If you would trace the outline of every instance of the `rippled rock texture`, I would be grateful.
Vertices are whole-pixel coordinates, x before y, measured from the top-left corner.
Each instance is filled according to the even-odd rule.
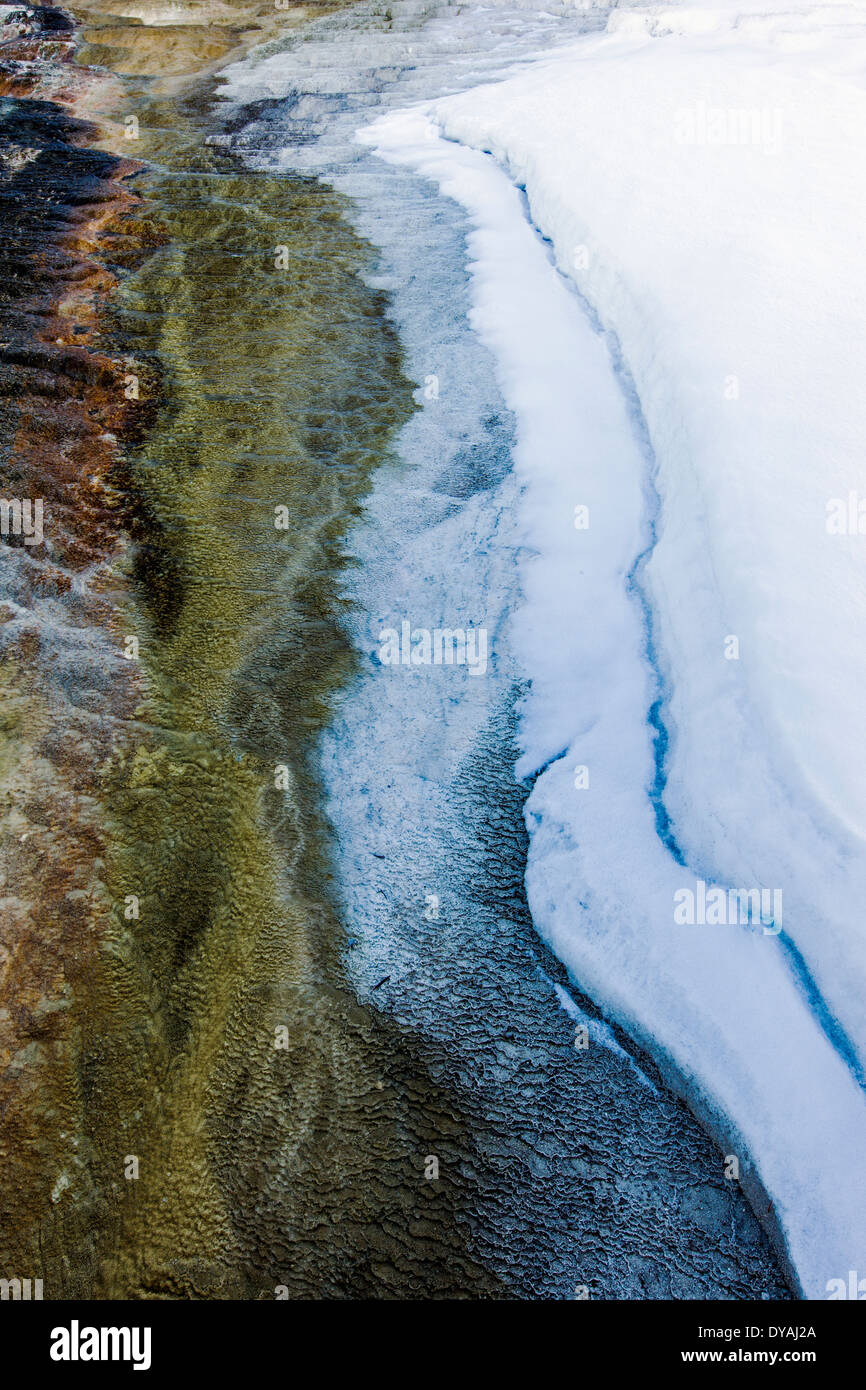
[[[4,1268],[41,1269],[65,1192],[85,1171],[80,1025],[71,1006],[88,987],[109,929],[111,901],[104,882],[106,839],[99,770],[138,702],[138,676],[122,655],[122,594],[114,567],[125,546],[113,476],[119,457],[118,440],[132,428],[123,387],[125,362],[92,346],[98,306],[115,281],[98,246],[123,245],[122,223],[135,202],[123,185],[131,164],[90,147],[95,130],[40,93],[80,87],[77,76],[67,77],[73,31],[69,17],[52,10],[11,17],[12,38],[0,51],[0,84],[9,95],[0,105],[0,294],[3,298],[0,385],[4,500],[42,504],[44,541],[33,546],[12,524],[0,543],[3,584],[0,629],[2,660],[2,915],[0,919],[0,1036],[3,1181],[0,1186]]]
[[[17,302],[10,307],[8,484],[46,501],[44,555],[12,543],[4,668],[7,769],[13,804],[6,849],[3,1266],[38,1270],[48,1296],[273,1297],[276,1286],[298,1294],[495,1292],[499,1282],[469,1255],[452,1193],[423,1182],[423,1159],[441,1132],[471,1150],[455,1100],[437,1091],[407,1045],[341,986],[339,926],[331,912],[305,753],[352,658],[336,622],[337,542],[411,397],[380,297],[358,275],[370,254],[349,231],[340,200],[311,181],[267,182],[206,160],[194,133],[172,131],[167,152],[185,176],[154,175],[144,218],[121,186],[130,165],[86,146],[91,133],[55,103],[10,104],[10,143],[39,151],[14,172],[4,248]],[[16,208],[44,204],[44,221],[19,229]],[[126,283],[109,321],[103,300],[120,274]],[[276,243],[291,245],[289,274],[275,266]],[[275,508],[288,507],[290,529],[275,527]]]
[[[100,10],[82,11],[83,59],[115,70],[97,75],[72,63],[75,34],[61,11],[26,11],[0,54],[0,207],[3,496],[44,501],[44,542],[2,538],[2,918],[0,922],[0,1273],[44,1279],[45,1298],[570,1297],[576,1279],[598,1296],[786,1293],[777,1265],[745,1202],[720,1178],[719,1157],[680,1104],[666,1098],[622,1159],[620,1117],[639,1115],[645,1094],[628,1063],[603,1054],[581,1072],[564,1015],[554,1009],[522,895],[521,793],[510,778],[510,711],[491,711],[491,734],[454,797],[471,831],[452,856],[468,894],[484,901],[473,942],[490,983],[481,1006],[470,975],[434,952],[415,1012],[360,1002],[344,976],[345,939],[314,755],[339,691],[352,689],[356,658],[344,631],[344,539],[414,405],[386,298],[369,284],[376,254],[352,231],[347,200],[313,177],[260,175],[207,145],[209,89],[185,80],[273,29],[270,10],[190,7],[191,23],[152,27]],[[423,1025],[447,989],[444,1028]],[[138,143],[125,145],[129,114],[139,123]],[[99,112],[99,135],[80,115]]]

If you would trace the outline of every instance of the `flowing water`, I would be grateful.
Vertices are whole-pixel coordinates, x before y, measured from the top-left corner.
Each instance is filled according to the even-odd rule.
[[[535,935],[522,890],[525,838],[513,740],[521,680],[503,633],[516,601],[512,427],[490,358],[469,327],[464,214],[427,185],[353,145],[354,129],[387,103],[441,93],[572,34],[577,20],[529,11],[363,4],[325,15],[232,70],[229,89],[170,97],[130,83],[127,100],[141,120],[138,236],[150,249],[142,266],[124,270],[99,342],[137,377],[143,425],[114,477],[130,544],[117,570],[125,598],[123,639],[137,638],[143,696],[101,772],[112,927],[93,976],[75,1000],[81,1128],[63,1194],[38,1234],[47,1296],[199,1298],[370,1297],[787,1297],[785,1281],[767,1239],[742,1195],[724,1179],[722,1155],[626,1039],[606,1029]],[[384,669],[375,657],[380,629],[484,626],[492,654],[484,677],[456,668]],[[593,1045],[575,1049],[575,1020],[586,1022]]]

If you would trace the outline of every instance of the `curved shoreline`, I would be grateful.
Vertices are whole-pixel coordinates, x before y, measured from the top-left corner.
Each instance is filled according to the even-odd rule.
[[[132,366],[140,388],[111,461],[110,563],[100,573],[116,604],[107,623],[115,639],[139,638],[139,678],[116,652],[91,728],[116,700],[124,714],[92,756],[99,773],[91,785],[75,762],[76,792],[87,789],[88,863],[84,899],[101,904],[86,947],[69,950],[82,981],[51,1015],[50,1088],[31,1205],[11,1213],[13,1265],[38,1260],[48,1297],[272,1298],[276,1287],[305,1297],[567,1297],[573,1284],[567,1222],[548,1248],[527,1222],[573,1203],[587,1239],[616,1244],[617,1104],[629,1089],[629,1066],[600,1059],[589,1095],[581,1097],[568,1025],[526,953],[543,952],[521,907],[514,937],[478,934],[473,950],[488,946],[504,1000],[525,987],[528,1004],[514,1039],[508,1013],[496,1012],[476,1037],[441,1037],[381,999],[361,1003],[344,973],[344,935],[312,748],[358,665],[344,632],[342,539],[412,403],[384,296],[369,288],[373,252],[350,228],[347,199],[308,177],[259,175],[203,145],[209,85],[178,72],[164,82],[101,78],[92,100],[139,116],[139,151],[148,159],[121,227],[102,237],[103,255],[126,267],[121,287],[97,275],[102,311],[88,320],[87,362],[112,361],[115,399]],[[521,1111],[528,1132],[514,1138],[506,1069],[491,1091],[488,1070],[502,1067],[497,1029],[518,1052],[543,1030],[538,1066],[557,1093],[542,1146],[531,1141],[532,1105]],[[519,794],[503,825],[496,800],[466,791],[467,818],[490,816],[488,853],[505,875],[507,899],[521,870]],[[702,1184],[694,1131],[680,1151],[685,1113],[666,1101],[660,1126],[675,1150],[665,1160],[672,1192]],[[508,775],[507,731],[499,729],[492,750],[475,750],[496,787]],[[124,24],[136,33],[142,66],[158,66],[161,39]],[[273,249],[288,246],[292,281],[275,292]],[[292,543],[274,533],[271,511],[289,505]],[[123,43],[89,48],[124,72]],[[442,1159],[442,1180],[424,1177],[430,1152]],[[700,1264],[699,1215],[686,1252]],[[87,104],[86,79],[74,79],[76,110]],[[448,990],[445,963],[424,991]],[[33,664],[26,695],[32,700],[44,676]],[[57,840],[49,853],[65,864],[68,848]],[[69,1106],[59,1129],[57,1095]]]
[[[100,924],[66,962],[63,1006],[40,1095],[23,1094],[23,1114],[49,1142],[7,1129],[5,1263],[37,1265],[48,1297],[271,1297],[284,1284],[297,1296],[362,1296],[382,1287],[382,1270],[393,1262],[398,1289],[494,1297],[500,1285],[473,1261],[453,1209],[461,1183],[426,1191],[440,1258],[426,1273],[423,1245],[408,1237],[420,1198],[413,1170],[433,1141],[424,1131],[462,1132],[456,1103],[433,1086],[393,1027],[357,1006],[339,982],[338,935],[318,854],[305,750],[347,662],[329,612],[338,538],[383,447],[400,402],[398,357],[376,299],[357,276],[365,253],[340,216],[339,199],[302,181],[270,183],[215,155],[204,168],[194,128],[190,137],[169,128],[159,154],[189,174],[149,171],[140,227],[158,255],[126,279],[100,332],[137,378],[139,423],[114,474],[132,547],[111,550],[120,632],[136,638],[143,681],[121,739],[110,729],[89,792],[90,822],[99,836]],[[290,419],[268,392],[291,383],[298,350],[314,363],[314,380],[338,417],[365,378],[371,387],[351,435],[333,440],[332,520],[315,497],[319,426],[308,384]],[[273,247],[287,219],[296,221],[289,245],[326,237],[327,255],[314,254],[300,291],[330,301],[337,264],[343,262],[334,344],[321,337],[317,317],[298,318],[294,279],[283,278],[287,304],[274,303]],[[246,237],[251,199],[261,223],[258,276],[238,282],[222,241]],[[294,554],[273,527],[273,509],[293,497]],[[247,459],[238,472],[247,516],[231,498],[231,452],[245,438]],[[332,1220],[342,1208],[342,1231],[326,1243],[309,1239],[324,1205]],[[286,806],[274,792],[274,768],[284,764],[296,790]],[[263,357],[263,325],[276,311],[283,321]],[[35,669],[26,689],[32,705],[41,682]],[[296,479],[284,477],[286,453],[295,460]],[[289,1044],[277,1050],[273,1036],[286,1026]],[[231,401],[233,379],[250,404]],[[18,997],[21,981],[14,970],[6,983]],[[52,845],[52,854],[65,863],[66,842]],[[253,437],[262,477],[251,471]],[[228,408],[207,404],[215,388]],[[33,1198],[22,1203],[25,1169]],[[183,279],[171,283],[179,256]],[[293,631],[305,634],[293,655]]]
[[[499,884],[522,878],[522,794],[510,780],[515,755],[505,713],[513,704],[503,632],[513,604],[516,558],[508,539],[516,509],[508,415],[485,356],[467,325],[467,225],[453,203],[381,163],[359,157],[351,136],[372,113],[364,76],[396,69],[386,44],[358,38],[358,67],[353,67],[350,37],[336,19],[319,26],[327,86],[322,99],[314,51],[268,56],[232,75],[229,97],[246,100],[253,121],[244,128],[241,111],[230,115],[234,141],[262,167],[317,169],[353,198],[356,226],[383,248],[382,273],[415,380],[438,385],[415,395],[423,408],[400,436],[401,464],[380,471],[364,518],[350,539],[358,563],[351,573],[351,634],[363,661],[361,679],[340,703],[338,724],[327,734],[326,764],[346,914],[354,938],[351,969],[361,991],[424,1036],[438,1066],[472,1080],[473,1127],[489,1151],[511,1156],[509,1181],[485,1179],[481,1190],[501,1223],[545,1233],[522,1247],[520,1275],[510,1271],[523,1296],[568,1296],[587,1279],[593,1297],[642,1296],[609,1256],[617,1239],[654,1251],[644,1290],[665,1287],[661,1270],[676,1265],[673,1297],[757,1285],[772,1277],[761,1263],[762,1235],[753,1243],[739,1224],[746,1203],[713,1183],[724,1163],[680,1106],[674,1113],[643,1096],[629,1060],[575,1061],[572,1033],[548,976],[566,981],[535,936],[520,889],[499,900]],[[382,667],[376,657],[379,630],[409,618],[433,628],[481,623],[488,628],[498,675],[460,682],[458,670]],[[732,1203],[721,1232],[738,1225],[738,1269],[723,1276],[695,1271],[702,1242],[688,1225],[660,1240],[640,1177],[660,1126],[677,1128],[676,1157],[656,1181],[655,1202],[673,1210],[698,1197]],[[615,1177],[622,1226],[582,1219],[568,1235],[560,1229],[560,1213],[584,1210],[583,1154]],[[505,1114],[520,1135],[543,1130],[544,1165],[509,1134]],[[608,1153],[604,1113],[615,1109],[619,1125],[617,1156]],[[707,1246],[730,1257],[725,1235],[709,1224]],[[439,902],[440,924],[429,926],[423,905],[432,891]],[[421,72],[426,54],[399,26],[392,47],[411,41]],[[460,751],[480,783],[470,799]],[[261,90],[290,92],[281,113],[278,97],[260,101]],[[460,35],[438,31],[443,48],[460,47]],[[478,825],[495,827],[481,845]],[[408,100],[395,80],[394,104]],[[508,1068],[502,1055],[526,1060]],[[508,1261],[509,1246],[491,1257]],[[524,1163],[535,1181],[518,1176]]]

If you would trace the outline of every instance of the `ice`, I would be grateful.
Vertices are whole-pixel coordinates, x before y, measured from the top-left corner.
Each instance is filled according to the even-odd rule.
[[[768,1194],[805,1293],[825,1298],[829,1281],[866,1268],[864,942],[866,782],[858,716],[866,660],[863,537],[827,530],[858,515],[864,402],[862,207],[866,17],[858,6],[782,0],[621,6],[591,17],[608,27],[541,57],[574,30],[551,14],[438,6],[420,42],[399,24],[377,39],[345,107],[338,97],[366,36],[342,37],[330,18],[318,22],[319,45],[292,46],[231,70],[223,93],[235,102],[286,97],[274,135],[254,126],[246,151],[266,166],[323,170],[365,207],[361,229],[379,241],[385,185],[369,174],[371,148],[393,161],[387,216],[397,297],[416,296],[412,257],[444,257],[441,226],[416,190],[418,174],[459,202],[471,219],[471,291],[480,357],[439,313],[409,345],[413,374],[442,373],[441,410],[455,415],[441,436],[429,405],[408,428],[400,451],[414,463],[411,485],[392,472],[379,481],[358,551],[359,647],[367,663],[364,689],[326,753],[344,855],[360,839],[353,916],[373,922],[388,894],[376,874],[394,837],[413,836],[423,865],[455,813],[442,789],[484,720],[483,684],[504,698],[517,672],[533,681],[521,714],[521,776],[536,776],[526,815],[531,838],[527,885],[535,923],[585,992],[645,1048]],[[392,687],[387,710],[372,666],[379,625],[409,613],[434,626],[461,610],[495,628],[496,669],[441,704],[435,745],[421,738],[436,686]],[[519,422],[514,476],[431,525],[425,515],[468,417],[483,415],[488,351],[494,354],[502,395]],[[699,886],[782,893],[782,921],[687,926],[674,920],[675,895]],[[409,976],[425,958],[417,942],[367,928],[356,972],[371,985],[395,965]],[[473,89],[369,125],[353,166],[347,132],[389,107],[469,86]],[[522,597],[513,620],[513,550],[517,546]],[[347,782],[344,748],[366,749]],[[462,285],[452,290],[454,317],[462,317]],[[406,896],[423,902],[423,872]],[[507,82],[492,82],[519,57]]]
[[[768,1191],[806,1295],[826,1298],[827,1282],[866,1264],[863,1161],[866,950],[860,908],[866,894],[866,754],[858,720],[866,667],[863,537],[828,532],[828,504],[862,487],[864,265],[861,249],[866,22],[851,5],[637,7],[613,14],[607,34],[589,37],[505,81],[381,119],[361,137],[435,182],[470,212],[475,328],[497,357],[503,393],[520,426],[515,463],[525,491],[518,518],[532,555],[521,568],[524,602],[510,634],[533,685],[523,716],[522,774],[540,770],[526,813],[531,839],[527,881],[535,923],[583,988],[648,1049]],[[674,894],[698,885],[781,892],[784,921],[685,926],[674,921]],[[532,229],[516,185],[525,187],[530,221],[551,241],[564,283]],[[575,506],[589,507],[589,529],[575,529]]]

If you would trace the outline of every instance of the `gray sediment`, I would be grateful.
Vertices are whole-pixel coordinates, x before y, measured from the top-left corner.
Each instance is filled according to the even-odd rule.
[[[496,385],[494,365],[468,328],[467,225],[460,209],[407,172],[386,166],[351,143],[354,129],[382,106],[436,93],[438,52],[459,51],[468,72],[495,71],[499,57],[481,53],[481,31],[439,32],[427,47],[413,28],[414,10],[397,6],[358,36],[368,6],[320,23],[317,51],[287,52],[267,72],[270,97],[232,108],[230,144],[259,167],[314,172],[350,196],[353,223],[382,253],[375,284],[387,290],[420,410],[401,432],[397,460],[385,464],[347,545],[354,564],[343,584],[351,606],[344,625],[359,655],[359,672],[336,701],[336,717],[322,740],[321,772],[327,789],[337,898],[348,935],[347,968],[360,998],[398,1023],[437,1082],[458,1099],[473,1137],[473,1153],[430,1151],[444,1179],[466,1182],[461,1210],[473,1233],[473,1248],[515,1298],[790,1298],[781,1267],[741,1188],[724,1178],[724,1157],[690,1111],[627,1040],[593,1028],[589,1048],[577,1049],[575,1019],[562,1005],[570,999],[588,1020],[598,1019],[592,1002],[581,998],[534,931],[522,887],[526,847],[522,808],[528,789],[514,781],[514,736],[521,677],[507,651],[507,619],[519,600],[511,519],[517,497],[510,471],[514,428]],[[493,656],[483,679],[449,668],[384,667],[378,658],[378,634],[407,620],[414,628],[485,626]],[[520,16],[498,13],[499,30],[520,47]],[[413,49],[418,64],[396,61],[399,46]],[[540,37],[531,27],[522,37],[529,46]]]
[[[353,128],[404,79],[406,95],[483,73],[554,34],[554,17],[466,12],[466,26],[424,48],[418,24],[430,7],[357,5],[286,42],[285,89],[226,109],[207,86],[185,101],[149,98],[146,80],[128,83],[129,107],[141,116],[142,207],[112,247],[121,287],[93,342],[140,377],[142,419],[112,472],[119,546],[110,573],[117,600],[111,642],[138,637],[140,698],[99,762],[90,801],[102,838],[91,887],[109,922],[59,1019],[30,1118],[48,1136],[28,1206],[6,1234],[10,1260],[44,1279],[46,1298],[680,1298],[789,1296],[780,1268],[742,1192],[724,1178],[722,1153],[623,1036],[614,1047],[534,931],[523,893],[525,788],[513,779],[515,710],[522,689],[503,634],[516,601],[511,422],[496,388],[494,366],[469,329],[464,215],[425,185],[350,146]],[[404,618],[431,626],[456,618],[490,628],[492,667],[483,680],[450,670],[384,671],[374,656],[380,627]],[[575,1048],[575,1006],[590,1020],[590,1047]],[[121,25],[102,49],[102,58],[123,50]],[[289,531],[274,527],[278,505],[287,506]],[[278,245],[288,248],[288,274],[274,264]]]

